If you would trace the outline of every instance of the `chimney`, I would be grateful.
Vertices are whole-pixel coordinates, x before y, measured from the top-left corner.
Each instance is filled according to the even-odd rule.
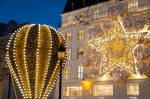
[[[85,1],[87,0],[83,0],[84,6],[85,8]]]
[[[74,8],[74,2],[71,3],[72,7],[72,11]]]

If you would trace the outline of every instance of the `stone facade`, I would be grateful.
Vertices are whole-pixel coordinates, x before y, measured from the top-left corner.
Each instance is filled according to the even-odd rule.
[[[86,44],[88,40],[89,35],[89,28],[96,26],[102,20],[107,17],[112,17],[110,13],[110,8],[116,5],[121,4],[125,4],[125,7],[129,14],[134,15],[136,15],[136,17],[142,17],[147,19],[150,20],[150,1],[148,0],[121,0],[123,1],[116,0],[112,0],[112,1],[100,3],[80,9],[61,14],[62,19],[62,23],[60,28],[59,29],[65,38],[66,37],[66,33],[71,33],[71,41],[67,42],[68,48],[70,48],[71,49],[70,60],[67,61],[67,68],[69,65],[70,69],[70,78],[68,79],[63,79],[63,81],[62,86],[63,86],[62,90],[63,94],[62,95],[62,99],[150,99],[150,94],[149,96],[150,88],[150,81],[148,78],[144,78],[140,79],[139,78],[130,80],[126,83],[121,86],[114,84],[113,80],[100,80],[96,78],[92,78],[90,77],[88,69],[87,70],[84,66],[83,73],[83,77],[78,78],[78,68],[80,60],[81,59],[77,59],[77,48],[81,46],[83,46],[83,55],[85,50]],[[108,96],[103,95],[95,96],[93,94],[93,86],[97,86],[95,85],[113,85],[113,95]],[[66,96],[66,87],[73,87],[76,86],[82,86],[82,95],[80,96]],[[127,90],[128,84],[130,84],[131,83],[137,83],[139,86],[139,95],[128,95]],[[78,37],[78,30],[84,30],[84,35],[83,39],[79,40],[77,39]],[[84,77],[86,81],[90,81],[89,88],[85,88],[88,86],[83,85],[82,81]],[[138,4],[134,3],[135,6],[128,7],[130,2],[138,2],[136,3]],[[94,12],[97,8],[99,10],[95,16]],[[58,90],[56,96],[56,98],[55,99],[59,98],[58,97]]]

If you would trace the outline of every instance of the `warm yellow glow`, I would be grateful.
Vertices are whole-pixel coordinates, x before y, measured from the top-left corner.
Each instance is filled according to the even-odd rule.
[[[84,84],[87,82],[84,80],[81,82]]]
[[[139,95],[139,84],[137,83],[129,83],[127,86],[127,94],[130,95]]]
[[[66,90],[62,92],[66,93],[63,95],[68,96],[82,96],[82,86],[68,86],[63,88],[65,89],[63,90]]]
[[[93,86],[93,96],[112,96],[113,94],[113,85],[97,85]]]
[[[57,49],[60,44],[62,44],[66,46],[64,39],[60,33],[53,28],[45,25],[41,26],[42,25],[27,25],[17,30],[14,34],[10,39],[7,47],[7,59],[9,67],[10,70],[24,98],[37,99],[41,99],[46,98],[51,91],[54,86],[55,82],[56,83],[60,68],[59,63],[60,65],[60,59],[56,58],[57,54]],[[65,66],[67,55],[65,50],[65,57],[63,60],[63,68]]]

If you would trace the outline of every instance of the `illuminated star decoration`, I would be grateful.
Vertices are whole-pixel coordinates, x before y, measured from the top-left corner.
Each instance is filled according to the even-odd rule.
[[[136,68],[135,64],[132,50],[137,44],[139,40],[142,36],[142,34],[141,33],[135,34],[126,34],[123,30],[123,29],[120,24],[118,20],[117,19],[112,21],[112,25],[111,29],[108,30],[106,34],[93,41],[92,40],[89,44],[93,47],[100,53],[101,53],[101,57],[100,62],[99,62],[95,64],[100,66],[99,69],[100,70],[99,75],[102,76],[113,68],[117,66],[118,66],[132,73],[136,74]]]
[[[89,37],[86,48],[86,52],[85,53],[81,58],[80,66],[81,65],[89,67],[90,67],[90,76],[93,77],[103,77],[105,76],[110,77],[114,77],[114,81],[118,81],[121,82],[127,80],[130,75],[131,77],[131,74],[136,75],[138,75],[137,60],[134,54],[135,51],[140,44],[140,41],[144,38],[145,38],[149,35],[147,32],[147,31],[126,32],[126,31],[123,25],[122,20],[120,20],[120,18],[111,19],[109,18],[105,18],[107,19],[103,20],[97,25],[93,27],[90,27]]]
[[[147,31],[148,27],[149,27],[147,19],[136,17],[138,16],[132,16],[125,7],[128,5],[120,3],[119,3],[115,5],[110,7],[109,8],[109,15],[110,17],[103,18],[98,20],[97,24],[94,26],[90,26],[89,29],[89,36],[87,42],[87,44],[84,55],[81,57],[80,64],[78,65],[82,65],[88,67],[89,71],[89,76],[92,77],[109,78],[114,78],[114,81],[118,83],[125,83],[129,77],[134,76],[138,76],[139,74],[139,70],[142,71],[143,69],[140,69],[139,62],[137,57],[142,55],[140,54],[135,52],[140,45],[145,46],[141,44],[142,39],[146,39],[147,43],[150,39],[146,37],[150,36],[149,35]],[[144,49],[143,47],[144,51],[143,52],[150,56],[148,48]],[[145,69],[146,72],[148,66],[147,63],[147,59],[146,57],[145,61],[146,64],[144,70]]]

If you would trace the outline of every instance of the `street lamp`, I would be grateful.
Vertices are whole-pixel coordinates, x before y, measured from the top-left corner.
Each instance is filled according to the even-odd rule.
[[[65,50],[66,50],[63,45],[62,43],[58,48],[58,52],[56,53],[58,53],[58,57],[60,60],[60,74],[59,87],[59,99],[61,99],[61,92],[62,78],[62,62],[65,57]]]

